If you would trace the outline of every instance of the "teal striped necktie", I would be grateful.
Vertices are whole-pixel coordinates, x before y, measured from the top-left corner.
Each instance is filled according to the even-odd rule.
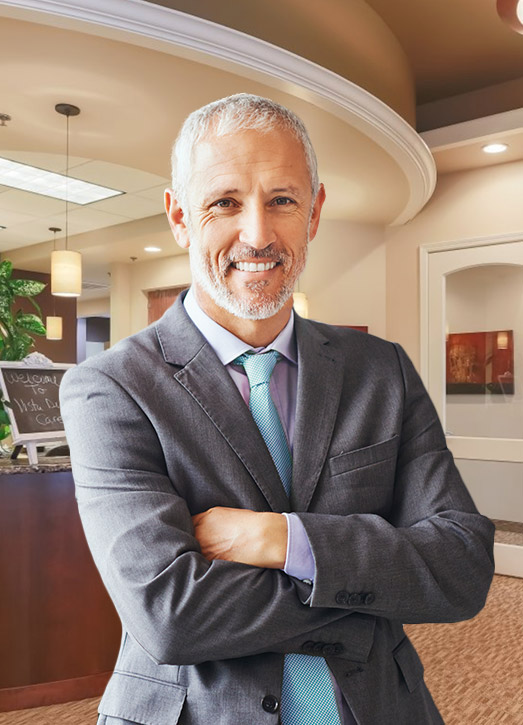
[[[281,725],[341,725],[328,665],[323,657],[291,653],[285,656],[281,700]],[[270,453],[287,495],[290,495],[292,476],[292,458],[281,421],[271,396],[269,387],[271,375],[280,356],[277,350],[259,354],[247,353],[236,358],[233,362],[244,367],[250,386],[249,408]]]

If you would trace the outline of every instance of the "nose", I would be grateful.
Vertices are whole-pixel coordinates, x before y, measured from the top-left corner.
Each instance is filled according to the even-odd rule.
[[[262,202],[249,204],[244,208],[240,216],[239,241],[257,249],[263,249],[276,241],[276,235],[271,218],[270,212]]]

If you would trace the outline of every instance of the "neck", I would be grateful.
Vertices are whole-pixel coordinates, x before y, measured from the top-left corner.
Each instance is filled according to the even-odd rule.
[[[203,293],[197,286],[193,285],[195,298],[202,310],[217,323],[253,348],[265,347],[273,341],[284,328],[289,320],[292,308],[292,295],[280,311],[270,318],[258,320],[243,319],[232,314],[217,305],[207,294]]]

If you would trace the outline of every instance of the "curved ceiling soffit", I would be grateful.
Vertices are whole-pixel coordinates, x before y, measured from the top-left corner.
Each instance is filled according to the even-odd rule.
[[[139,0],[90,0],[88,7],[84,0],[0,0],[0,5],[22,10],[49,14],[102,26],[163,42],[190,52],[201,62],[208,62],[201,54],[233,65],[236,73],[245,75],[246,70],[262,76],[263,82],[295,95],[335,115],[368,137],[392,157],[406,176],[409,188],[409,198],[404,208],[391,224],[398,225],[405,223],[414,217],[432,196],[436,183],[436,170],[433,158],[425,142],[403,118],[375,96],[345,78],[306,59],[257,38],[207,20]]]

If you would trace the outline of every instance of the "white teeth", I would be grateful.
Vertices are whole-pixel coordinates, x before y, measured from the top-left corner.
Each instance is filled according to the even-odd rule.
[[[258,272],[267,271],[274,268],[276,266],[276,262],[259,263],[249,262],[234,262],[233,266],[240,271],[249,272]]]

